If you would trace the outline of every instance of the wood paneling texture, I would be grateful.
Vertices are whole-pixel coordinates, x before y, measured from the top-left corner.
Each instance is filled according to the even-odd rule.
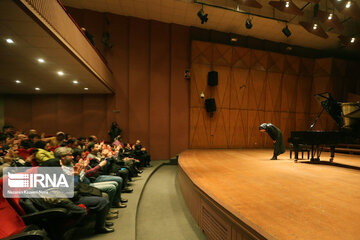
[[[161,159],[162,156],[169,156],[170,149],[169,145],[170,113],[170,101],[164,101],[164,99],[169,99],[170,75],[170,26],[171,25],[157,22],[152,22],[151,26],[150,47],[150,95],[149,116],[149,139],[150,149],[158,149],[154,153],[152,157],[156,159]]]
[[[271,122],[282,129],[285,143],[291,131],[308,129],[310,111],[313,114],[320,106],[311,99],[311,93],[330,88],[328,79],[331,73],[331,61],[323,59],[315,64],[314,60],[269,52],[198,41],[193,41],[191,46],[192,76],[190,86],[190,147],[195,148],[213,148],[268,147],[272,146],[272,142],[268,136],[259,132],[257,127],[264,122]],[[206,98],[215,98],[217,109],[212,118],[205,112],[204,103]],[[218,71],[219,83],[217,87],[208,87],[207,82],[207,73],[212,70]],[[200,92],[205,92],[205,99],[200,98]],[[319,124],[323,127],[329,127],[326,119],[324,124]],[[319,80],[313,82],[313,76]]]
[[[5,104],[5,122],[12,124],[17,128],[26,132],[30,129],[37,129],[39,133],[54,134],[58,131],[63,131],[74,136],[83,136],[96,135],[100,139],[107,139],[108,124],[107,123],[107,95],[65,95],[13,96],[4,96]]]

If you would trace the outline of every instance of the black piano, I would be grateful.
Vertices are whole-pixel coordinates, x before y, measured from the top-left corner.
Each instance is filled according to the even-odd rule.
[[[310,146],[310,150],[311,156],[310,161],[320,161],[320,156],[324,146],[329,147],[331,153],[330,162],[333,162],[336,145],[341,144],[355,144],[360,143],[360,103],[341,103],[334,100],[330,93],[315,94],[315,97],[323,108],[307,131],[295,131],[291,132],[291,136],[288,141],[293,144],[293,149],[295,153],[295,163],[298,159],[298,153],[302,147],[302,145],[306,145]],[[339,127],[339,131],[313,131],[312,129],[325,109],[335,121]]]

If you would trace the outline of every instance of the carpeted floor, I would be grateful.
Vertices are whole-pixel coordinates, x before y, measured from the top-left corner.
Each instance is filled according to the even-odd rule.
[[[146,185],[138,207],[136,224],[136,240],[202,240],[206,238],[202,231],[198,228],[196,223],[189,212],[180,192],[177,182],[177,165],[163,165],[153,174]]]

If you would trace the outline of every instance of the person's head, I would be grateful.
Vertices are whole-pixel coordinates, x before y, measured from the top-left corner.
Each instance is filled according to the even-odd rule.
[[[85,145],[86,141],[86,138],[84,137],[79,137],[78,140],[78,144],[81,145]]]
[[[99,151],[99,145],[95,143],[89,143],[87,147],[88,151],[93,154],[97,154]]]
[[[36,142],[40,140],[40,136],[37,134],[29,134],[28,137],[28,139],[32,141],[32,142]]]
[[[67,147],[59,147],[55,149],[54,153],[55,157],[60,159],[60,164],[64,166],[72,166],[73,164],[73,158],[74,158],[72,154],[72,149]]]
[[[57,132],[56,137],[57,140],[59,141],[63,141],[65,138],[65,133],[63,132]]]
[[[30,129],[29,131],[29,135],[33,134],[37,134],[37,130],[33,129]]]
[[[266,132],[266,125],[267,127],[266,123],[262,123],[259,127],[259,131],[262,132]]]
[[[10,133],[14,133],[15,131],[14,127],[12,125],[8,124],[7,124],[3,126],[2,130],[4,134]]]
[[[41,149],[45,149],[46,143],[45,141],[40,141],[42,140],[35,142],[34,147],[37,148]]]
[[[76,138],[72,138],[68,140],[67,143],[68,147],[72,148],[76,148],[78,145],[78,140]]]
[[[74,158],[74,162],[78,162],[80,158],[81,160],[82,156],[82,152],[81,149],[79,149],[75,148],[74,150],[73,148],[73,152],[72,154]]]
[[[26,149],[32,148],[33,146],[33,142],[28,139],[24,139],[26,140],[22,140],[20,143],[21,148]]]
[[[90,137],[89,135],[88,141],[90,142],[97,143],[97,137],[95,135],[91,135]]]
[[[135,145],[141,145],[141,141],[140,140],[136,140]]]

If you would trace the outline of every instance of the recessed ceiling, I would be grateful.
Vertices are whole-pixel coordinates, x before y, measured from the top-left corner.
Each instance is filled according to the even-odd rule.
[[[41,26],[28,15],[16,4],[11,0],[0,0],[0,7],[0,93],[5,94],[64,94],[111,93],[111,91],[104,85],[77,59],[56,40]],[[6,38],[10,38],[15,42],[11,44],[6,42]],[[63,71],[65,75],[59,76],[56,72]],[[43,59],[43,64],[38,61],[39,57]],[[79,82],[76,84],[72,83],[75,79]],[[22,82],[16,84],[16,79]],[[40,90],[35,90],[35,88],[40,88]]]
[[[252,29],[246,29],[245,22],[248,17],[247,15],[236,12],[208,6],[204,6],[204,12],[208,14],[208,22],[201,24],[197,14],[202,5],[194,3],[206,3],[236,9],[238,4],[233,0],[130,0],[62,0],[64,5],[76,8],[93,10],[100,12],[108,12],[121,15],[156,20],[158,21],[215,30],[228,33],[234,33],[247,36],[295,45],[319,49],[333,49],[339,47],[339,41],[338,36],[340,33],[328,26],[322,24],[329,37],[324,39],[308,32],[304,28],[298,24],[301,21],[312,21],[314,5],[309,3],[310,1],[292,0],[300,9],[304,7],[304,16],[297,16],[281,12],[270,6],[268,0],[257,0],[263,7],[260,9],[239,5],[239,10],[272,17],[283,19],[290,22],[288,26],[292,34],[288,38],[282,33],[285,23],[255,16],[251,17],[253,25]],[[330,1],[324,0],[320,0],[320,9],[324,10],[332,8]],[[348,18],[335,10],[335,12],[342,21]],[[349,25],[353,20],[345,22]],[[356,24],[360,23],[357,20]]]

